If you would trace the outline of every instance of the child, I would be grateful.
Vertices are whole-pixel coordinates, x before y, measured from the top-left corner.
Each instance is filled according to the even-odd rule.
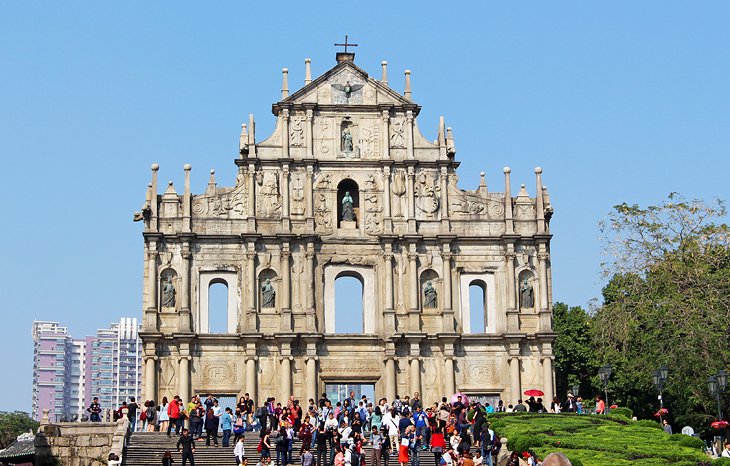
[[[162,466],[172,466],[173,460],[171,452],[168,450],[166,450],[163,455],[162,460]]]

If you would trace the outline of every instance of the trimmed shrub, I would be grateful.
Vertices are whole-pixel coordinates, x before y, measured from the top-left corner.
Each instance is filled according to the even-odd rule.
[[[508,449],[511,451],[515,451],[521,453],[529,450],[533,448],[541,446],[545,443],[543,438],[539,436],[535,435],[523,434],[518,434],[508,438]]]
[[[705,447],[704,441],[699,438],[685,435],[683,434],[678,434],[683,437],[678,441],[679,445],[700,450],[701,450]]]
[[[655,428],[661,430],[662,430],[662,427],[658,422],[650,420],[638,420],[640,421],[636,421],[635,425],[642,427],[646,427]]]
[[[632,419],[633,415],[633,411],[629,408],[625,407],[618,407],[620,408],[615,408],[611,410],[610,411],[611,416],[612,415],[625,417],[629,419]]]
[[[711,462],[712,466],[730,466],[730,458],[718,458]]]
[[[572,466],[583,466],[583,464],[581,460],[577,458],[571,457],[571,455],[566,455],[570,461]]]

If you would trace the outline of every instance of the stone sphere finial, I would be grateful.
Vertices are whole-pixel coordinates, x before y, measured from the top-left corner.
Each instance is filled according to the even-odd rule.
[[[159,169],[159,165],[158,163],[154,163],[151,165],[151,169],[154,171],[157,171]]]
[[[311,58],[305,58],[305,63],[311,63]]]
[[[385,60],[383,60],[382,62],[381,60],[381,65],[386,65],[389,63]]]
[[[536,167],[534,171],[535,171],[536,174],[538,174],[542,173],[542,168],[540,167]]]
[[[172,186],[173,185],[173,181],[169,180],[171,181],[168,181],[168,186]]]
[[[503,168],[503,172],[506,174],[512,173],[511,172],[511,168],[508,166],[507,166]]]
[[[215,173],[215,169],[211,169],[210,172],[211,175],[214,175]]]
[[[485,176],[485,172],[483,171],[480,172],[480,177],[484,177]]]
[[[524,183],[520,185],[523,190],[526,186]]]
[[[187,164],[187,162],[184,166],[184,170],[186,171],[190,171],[192,167],[191,168],[191,164]]]
[[[282,68],[282,73],[288,73],[288,68]]]
[[[405,73],[406,75],[410,75],[411,74],[411,70],[407,69],[406,68]]]

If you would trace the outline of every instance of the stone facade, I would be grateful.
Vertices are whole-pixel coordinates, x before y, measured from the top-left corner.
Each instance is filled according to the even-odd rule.
[[[441,117],[436,141],[427,141],[418,128],[419,106],[411,100],[410,72],[406,71],[406,91],[402,96],[388,86],[385,61],[382,80],[375,80],[353,63],[354,54],[338,54],[338,65],[312,81],[307,60],[305,87],[289,95],[286,68],[283,73],[282,100],[272,105],[277,127],[269,138],[257,141],[253,115],[242,129],[235,187],[218,187],[213,170],[205,193],[190,193],[190,166],[186,164],[184,193],[178,195],[172,183],[158,195],[156,163],[143,208],[134,218],[143,222],[145,252],[143,329],[145,398],[157,400],[177,394],[187,400],[193,393],[250,394],[257,402],[267,396],[317,399],[328,382],[374,383],[377,397],[420,391],[427,402],[458,391],[515,401],[523,389],[541,388],[549,400],[553,392],[550,241],[549,224],[552,208],[539,168],[535,169],[537,197],[529,197],[524,184],[515,198],[511,195],[509,167],[504,170],[507,195],[488,191],[484,177],[478,189],[466,192],[457,186],[454,138]],[[341,276],[355,277],[363,284],[363,332],[355,335],[335,334],[334,281]],[[227,332],[214,334],[209,331],[208,289],[219,282],[228,288]],[[478,284],[484,294],[484,322],[476,325],[470,321],[469,287]]]

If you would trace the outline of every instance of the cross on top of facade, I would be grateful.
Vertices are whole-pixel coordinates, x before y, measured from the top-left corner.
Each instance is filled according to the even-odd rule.
[[[357,47],[358,45],[359,44],[349,43],[348,42],[348,34],[347,36],[346,34],[344,43],[342,44],[335,43],[334,45],[337,47],[342,46],[344,47],[344,52],[347,53],[347,47]]]

